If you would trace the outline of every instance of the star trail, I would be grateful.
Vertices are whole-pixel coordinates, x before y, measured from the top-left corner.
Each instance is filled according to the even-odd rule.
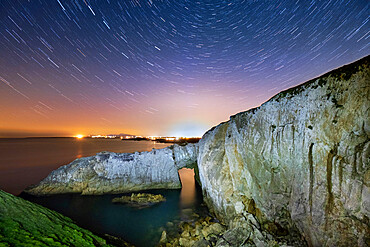
[[[131,0],[28,0],[2,0],[0,6],[0,136],[25,135],[55,135],[127,133],[141,135],[200,135],[212,126],[228,119],[230,115],[259,105],[280,91],[298,84],[369,54],[369,10],[370,4],[368,0],[288,1],[268,1],[261,0],[237,1]]]

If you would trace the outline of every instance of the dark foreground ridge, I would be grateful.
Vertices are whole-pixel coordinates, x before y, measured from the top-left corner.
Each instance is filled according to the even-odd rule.
[[[75,225],[71,219],[51,210],[12,195],[0,190],[0,246],[107,246],[114,246],[107,243],[106,240],[93,234],[89,231]],[[123,243],[121,246],[125,246]]]

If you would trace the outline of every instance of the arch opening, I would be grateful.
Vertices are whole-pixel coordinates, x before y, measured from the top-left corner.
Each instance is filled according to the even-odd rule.
[[[186,208],[191,207],[191,206],[196,204],[197,200],[199,200],[199,189],[195,179],[195,175],[194,168],[182,168],[178,170],[178,171],[182,187],[180,195],[180,205],[182,208]]]

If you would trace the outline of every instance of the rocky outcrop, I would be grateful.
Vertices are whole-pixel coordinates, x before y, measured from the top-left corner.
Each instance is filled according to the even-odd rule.
[[[221,124],[206,133],[200,141],[198,159],[199,176],[206,202],[218,217],[229,226],[238,227],[251,214],[256,218],[261,229],[277,236],[293,234],[299,231],[310,246],[365,246],[370,244],[369,218],[370,204],[369,186],[370,182],[370,140],[370,71],[369,57],[336,70],[296,87],[280,93],[258,108],[232,116],[229,121]]]
[[[98,194],[115,193],[122,193],[152,189],[172,189],[181,188],[181,184],[179,179],[178,170],[183,167],[195,167],[197,156],[197,145],[193,144],[189,144],[185,146],[175,145],[159,150],[154,149],[150,152],[124,153],[117,153],[105,152],[99,153],[95,156],[78,159],[67,165],[59,168],[51,173],[37,185],[27,188],[25,192],[34,195],[45,195],[67,193]]]
[[[167,236],[168,235],[166,231],[163,231],[162,234],[158,247],[173,247],[182,246],[186,247],[199,246],[205,246],[203,247],[211,246],[215,246],[217,240],[225,230],[225,226],[213,221],[211,217],[206,217],[204,218],[200,218],[196,221],[192,223],[184,222],[180,224],[179,229],[181,233],[176,235],[175,237]]]
[[[234,220],[233,225],[229,225],[229,230],[226,225],[222,224],[216,219],[208,216],[204,217],[197,217],[197,220],[190,222],[181,222],[175,232],[176,228],[169,231],[164,230],[158,245],[160,247],[176,247],[180,246],[187,247],[209,247],[213,246],[220,247],[233,247],[237,246],[250,247],[261,246],[259,247],[296,246],[306,246],[301,240],[295,241],[289,238],[289,246],[284,239],[275,239],[272,235],[261,229],[259,224],[253,216],[250,213],[247,218],[240,220],[242,221]]]
[[[10,194],[0,190],[0,246],[111,246],[103,239],[95,235],[89,231],[81,228],[74,224],[72,220],[58,213]],[[121,241],[119,241],[120,246],[132,246]]]
[[[134,194],[133,192],[130,196],[124,196],[113,198],[112,201],[114,203],[119,203],[124,204],[131,207],[141,209],[153,206],[153,205],[166,201],[166,199],[163,195],[159,194],[141,193]]]

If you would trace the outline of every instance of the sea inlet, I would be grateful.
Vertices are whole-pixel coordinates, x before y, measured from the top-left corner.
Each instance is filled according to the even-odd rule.
[[[102,236],[107,234],[121,238],[137,246],[153,246],[157,245],[164,230],[168,233],[172,231],[178,231],[177,226],[182,222],[189,222],[197,220],[196,215],[203,215],[206,209],[201,206],[202,202],[201,190],[194,180],[194,170],[184,168],[179,171],[183,189],[173,190],[156,190],[144,191],[153,194],[162,194],[167,200],[147,208],[133,208],[127,205],[112,203],[112,199],[126,194],[91,196],[72,194],[57,195],[42,197],[36,197],[22,193],[21,197],[61,213],[71,218],[76,224]],[[28,138],[24,139],[0,139],[0,188],[16,195],[28,186],[37,183],[53,170],[78,158],[94,155],[99,152],[103,151],[122,152],[149,151],[153,148],[164,148],[170,144],[160,144],[148,141],[121,141],[117,139],[83,139],[79,140],[74,138]]]
[[[92,196],[73,194],[68,194],[38,197],[33,196],[26,194],[21,194],[22,197],[30,201],[34,202],[61,213],[73,219],[78,225],[104,237],[105,234],[119,237],[137,246],[156,246],[160,239],[162,232],[178,231],[178,227],[181,222],[192,222],[197,220],[199,215],[204,214],[205,209],[202,205],[202,196],[200,187],[196,183],[194,177],[194,172],[192,169],[184,168],[179,171],[180,178],[182,183],[182,189],[176,190],[158,190],[142,191],[153,194],[162,194],[167,200],[146,208],[136,208],[123,204],[112,203],[112,199],[124,195],[131,195],[129,194],[123,194]]]

